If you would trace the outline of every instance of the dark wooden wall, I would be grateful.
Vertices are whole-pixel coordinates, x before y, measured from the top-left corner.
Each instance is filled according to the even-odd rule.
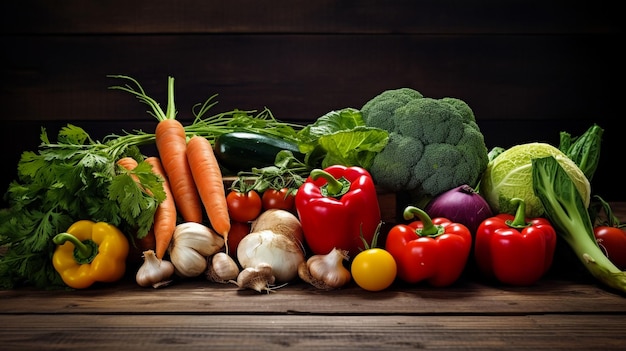
[[[42,126],[54,131],[68,122],[82,126],[96,138],[126,129],[153,130],[156,120],[146,113],[147,107],[126,93],[106,89],[121,82],[105,77],[109,74],[126,74],[139,80],[149,94],[164,104],[168,74],[176,78],[176,102],[182,122],[192,119],[191,107],[213,94],[219,94],[215,113],[235,109],[271,109],[278,119],[309,122],[333,109],[362,106],[366,101],[386,89],[411,87],[430,97],[452,96],[463,99],[473,108],[489,147],[536,141],[557,143],[560,130],[579,135],[594,122],[606,129],[601,165],[594,181],[594,191],[609,200],[626,200],[623,177],[613,170],[623,158],[622,104],[623,33],[616,1],[565,1],[521,0],[501,1],[370,1],[243,1],[160,1],[81,1],[4,1],[0,6],[1,32],[0,134],[2,170],[0,185],[4,190],[13,177],[20,152],[37,148],[39,131]]]

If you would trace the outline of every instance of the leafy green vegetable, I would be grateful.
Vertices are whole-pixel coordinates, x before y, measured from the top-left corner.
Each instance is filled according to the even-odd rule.
[[[166,195],[162,185],[163,180],[157,176],[152,171],[152,167],[148,162],[141,161],[134,170],[130,171],[123,169],[130,175],[135,175],[143,187],[137,187],[135,180],[128,176],[114,176],[110,183],[108,199],[119,205],[120,216],[128,223],[138,226],[136,237],[141,238],[145,236],[152,226],[154,218],[154,214],[159,204],[165,199]]]
[[[591,183],[599,162],[602,137],[604,130],[596,124],[592,124],[580,137],[573,137],[568,133],[563,130],[560,134],[560,138],[559,149],[575,162]]]
[[[137,237],[145,236],[152,225],[155,209],[165,196],[162,185],[162,179],[152,173],[149,164],[143,164],[133,172],[140,180],[145,191],[139,194],[130,173],[120,171],[115,162],[124,155],[137,153],[134,145],[142,143],[143,137],[127,137],[114,139],[107,143],[96,142],[81,128],[70,124],[60,130],[57,143],[51,143],[46,132],[43,128],[38,152],[27,151],[23,153],[18,164],[18,178],[10,184],[5,196],[11,207],[0,211],[0,246],[6,247],[6,253],[0,257],[0,288],[10,288],[19,284],[31,284],[41,288],[59,287],[64,285],[52,266],[51,259],[55,246],[51,241],[55,235],[66,230],[73,222],[82,219],[107,222],[117,226],[129,236],[135,233]]]
[[[387,143],[388,137],[388,132],[378,129],[363,126],[359,126],[350,130],[340,131],[327,135],[321,136],[318,140],[319,144],[326,152],[326,156],[322,162],[322,169],[337,164],[349,166],[359,166],[366,169],[370,168],[376,155],[384,148]]]
[[[516,145],[504,151],[488,163],[487,167],[481,178],[479,191],[494,211],[498,212],[514,214],[517,208],[510,203],[512,198],[522,198],[526,205],[526,217],[539,217],[543,215],[544,210],[540,200],[533,192],[532,168],[531,163],[533,159],[550,156],[554,157],[572,178],[584,202],[585,207],[589,207],[591,190],[589,181],[576,164],[557,148],[549,144],[536,142]]]
[[[312,168],[295,157],[291,151],[283,150],[276,154],[275,165],[261,168],[254,168],[250,171],[243,171],[238,173],[238,177],[232,185],[232,189],[238,186],[246,190],[255,190],[262,193],[268,189],[272,189],[279,190],[287,187],[291,192],[295,193],[299,187],[303,184],[312,170]],[[241,185],[247,182],[251,182],[248,186]]]
[[[388,139],[388,132],[382,129],[366,126],[360,111],[352,108],[345,108],[341,110],[332,111],[320,117],[312,124],[308,125],[298,133],[300,151],[306,154],[305,163],[313,167],[320,167],[325,168],[334,164],[341,164],[347,166],[359,166],[369,170],[373,162],[374,157],[386,146]]]
[[[588,271],[602,283],[622,292],[626,292],[626,273],[617,268],[605,255],[595,240],[592,221],[586,206],[573,180],[566,170],[554,156],[532,159],[532,175],[534,192],[539,198],[545,210],[545,215],[556,229],[558,234],[565,240]]]
[[[506,150],[505,148],[498,146],[494,147],[488,152],[488,158],[489,162],[493,161],[494,159]]]

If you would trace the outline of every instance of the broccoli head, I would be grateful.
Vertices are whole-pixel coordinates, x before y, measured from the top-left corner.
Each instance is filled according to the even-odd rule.
[[[367,102],[361,110],[366,125],[387,130],[389,134],[389,143],[374,159],[370,172],[376,184],[390,191],[406,191],[424,198],[430,198],[458,186],[465,184],[476,186],[488,162],[488,151],[472,110],[463,100],[448,97],[440,99],[427,98],[410,87],[385,91]]]

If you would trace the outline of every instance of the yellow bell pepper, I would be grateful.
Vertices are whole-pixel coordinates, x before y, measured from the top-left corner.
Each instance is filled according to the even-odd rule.
[[[79,289],[87,288],[96,282],[114,282],[124,277],[126,266],[126,261],[129,251],[128,239],[116,226],[103,222],[95,222],[88,220],[82,220],[76,222],[69,227],[65,233],[58,234],[52,239],[57,246],[52,258],[54,268],[58,272],[65,284],[72,288]]]

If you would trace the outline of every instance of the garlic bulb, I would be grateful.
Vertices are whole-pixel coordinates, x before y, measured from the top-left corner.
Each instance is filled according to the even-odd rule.
[[[156,288],[168,285],[172,281],[168,279],[174,274],[174,265],[169,261],[157,258],[153,250],[147,250],[143,252],[144,263],[139,268],[136,274],[136,282],[143,287],[151,286]]]
[[[306,262],[301,264],[298,268],[298,276],[304,281],[320,289],[328,290],[340,288],[346,284],[351,280],[351,273],[343,264],[343,260],[348,260],[348,251],[335,248],[327,254],[311,256]]]
[[[269,230],[263,230],[263,231],[251,233],[245,236],[240,242],[237,249],[237,259],[243,268],[255,267],[261,263],[267,264],[271,265],[272,273],[277,282],[287,282],[296,278],[299,264],[305,260],[305,256],[303,248],[295,241],[284,235],[275,233]]]
[[[292,213],[286,210],[278,209],[268,209],[260,214],[251,224],[250,232],[259,232],[265,230],[270,230],[277,234],[282,234],[294,239],[298,242],[303,242],[304,236],[301,223],[297,217]]]
[[[209,258],[208,269],[206,275],[208,280],[211,281],[221,283],[227,283],[232,280],[236,278],[240,272],[239,268],[237,264],[232,257],[224,252],[219,252]]]
[[[206,271],[207,267],[207,258],[221,250],[224,245],[224,239],[210,228],[199,223],[191,222],[186,222],[176,226],[170,245],[169,250],[170,259],[175,269],[175,273],[182,277],[196,277]]]

